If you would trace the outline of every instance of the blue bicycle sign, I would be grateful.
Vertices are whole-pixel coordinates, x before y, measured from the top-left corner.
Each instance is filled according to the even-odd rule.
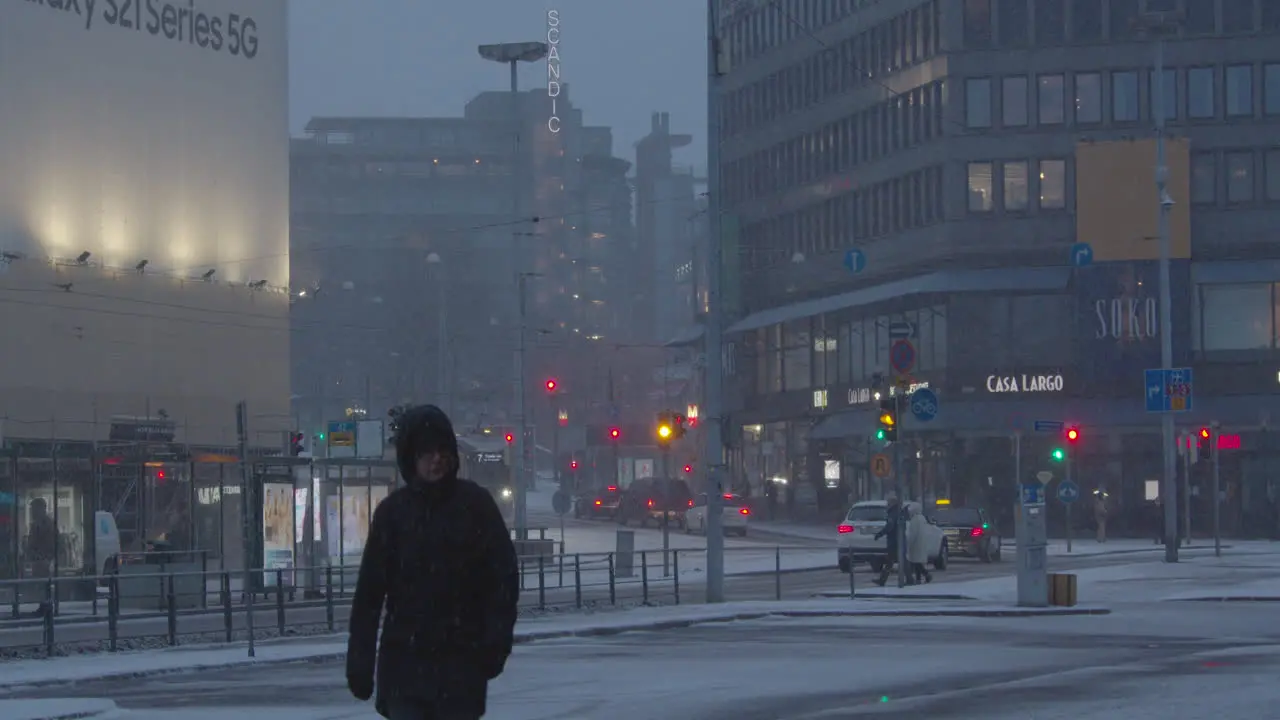
[[[919,388],[910,397],[910,407],[913,417],[922,422],[932,421],[936,416],[939,408],[939,399],[935,392],[927,388]]]

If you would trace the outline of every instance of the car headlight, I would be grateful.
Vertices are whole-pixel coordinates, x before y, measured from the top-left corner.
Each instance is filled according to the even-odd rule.
[[[502,499],[508,499],[512,497],[512,490],[509,488],[503,488],[501,492]]]

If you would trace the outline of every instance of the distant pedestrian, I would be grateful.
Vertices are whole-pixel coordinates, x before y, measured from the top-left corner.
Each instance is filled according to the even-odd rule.
[[[375,692],[375,669],[378,713],[391,720],[476,720],[485,714],[488,682],[500,675],[512,650],[518,598],[518,565],[512,541],[495,500],[485,488],[457,476],[460,462],[456,436],[447,415],[437,407],[428,405],[407,409],[398,419],[395,437],[396,463],[407,485],[392,492],[374,511],[352,605],[346,671],[349,690],[358,700],[368,700]],[[380,645],[377,634],[385,606]]]
[[[900,502],[897,496],[890,496],[887,501],[885,526],[874,536],[875,540],[886,538],[886,549],[879,576],[875,581],[877,585],[882,586],[886,584],[891,571],[899,561],[899,540],[902,510]]]
[[[928,583],[932,581],[932,577],[926,566],[929,560],[930,545],[928,541],[929,533],[929,524],[919,503],[911,502],[906,505],[905,517],[907,517],[906,536],[907,541],[906,550],[907,559],[915,584]]]

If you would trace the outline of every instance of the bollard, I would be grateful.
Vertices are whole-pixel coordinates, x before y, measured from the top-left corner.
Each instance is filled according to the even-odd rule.
[[[109,594],[107,599],[109,652],[116,652],[118,648],[119,594],[118,577],[114,575],[108,579]]]
[[[563,551],[563,542],[558,557],[558,588],[563,588],[564,584],[565,557]]]
[[[545,563],[545,559],[543,555],[539,554],[538,559],[538,597],[539,609],[545,609],[546,605]]]
[[[581,574],[580,555],[575,553],[574,560],[574,574],[575,596],[575,605],[577,609],[582,609],[583,605],[582,596],[582,583]]]
[[[782,571],[781,550],[780,546],[775,548],[775,598],[778,602],[782,600],[782,590],[781,577]]]
[[[275,578],[276,582],[276,609],[278,632],[282,638],[285,633],[286,622],[285,609],[285,599],[283,581],[283,570],[277,569]]]
[[[608,580],[610,604],[616,606],[616,582],[614,556],[613,553],[608,553]]]
[[[328,632],[333,633],[335,629],[334,604],[332,578],[332,566],[326,567],[326,576],[325,581],[326,585],[325,592],[326,618],[326,623]]]
[[[244,589],[242,593],[246,599],[246,626],[248,642],[248,657],[252,658],[256,657],[256,641],[255,610],[256,590],[254,586],[254,580],[252,571],[246,568],[244,572]]]
[[[56,591],[53,580],[51,578],[47,583],[45,589],[45,599],[41,609],[42,616],[46,655],[52,658],[54,651],[54,604],[52,599]]]
[[[673,550],[671,554],[672,560],[672,575],[673,581],[674,603],[680,605],[680,588],[679,573],[678,550]]]
[[[223,612],[224,632],[225,642],[230,643],[233,639],[233,625],[231,579],[229,572],[225,571],[221,573],[221,600]]]
[[[647,551],[641,551],[642,588],[642,605],[649,605],[649,587],[647,561]]]
[[[169,646],[176,646],[177,642],[177,608],[174,579],[172,572],[167,576],[166,595],[167,637]]]

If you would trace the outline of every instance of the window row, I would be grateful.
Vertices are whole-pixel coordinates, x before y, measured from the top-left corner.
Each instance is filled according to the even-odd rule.
[[[1138,40],[1144,36],[1144,28],[1151,16],[1143,13],[1182,10],[1177,34],[1184,37],[1280,31],[1280,4],[1272,0],[964,0],[964,39],[966,47],[976,49],[997,47],[1012,48],[1070,43],[1094,43],[1106,40],[1121,41]],[[1219,16],[1217,2],[1222,5]]]
[[[891,323],[907,321],[917,328],[913,343],[916,349],[915,371],[929,372],[945,369],[947,365],[947,315],[945,305],[893,314],[850,320],[834,315],[805,318],[758,330],[750,341],[756,373],[755,391],[760,395],[842,385],[867,384],[873,375],[889,373],[888,354],[893,341],[888,334]]]
[[[1198,287],[1198,297],[1193,304],[1193,348],[1202,351],[1249,351],[1280,349],[1280,284],[1269,283],[1230,285],[1207,285]]]
[[[726,164],[724,175],[725,197],[729,206],[768,197],[846,172],[863,163],[876,160],[903,149],[926,143],[943,134],[945,86],[940,81],[899,94],[885,102],[828,124],[817,130],[783,142]]]
[[[1034,197],[1034,207],[1046,211],[1064,210],[1067,205],[1067,162],[1063,159],[1043,159],[1036,161],[1018,159],[998,162],[990,161],[970,162],[967,167],[966,183],[968,210],[973,213],[991,213],[998,207],[1006,212],[1023,213],[1032,210]]]
[[[944,210],[942,166],[931,166],[894,179],[854,190],[813,205],[745,226],[742,232],[745,271],[755,270],[790,261],[797,253],[809,257],[851,247],[855,241],[884,236],[942,222]]]
[[[1258,151],[1247,149],[1192,153],[1190,187],[1192,203],[1200,205],[1233,205],[1246,204],[1262,201],[1270,203],[1280,202],[1280,147]]]
[[[1081,126],[1109,123],[1133,123],[1156,118],[1159,110],[1166,121],[1250,118],[1257,115],[1280,116],[1280,63],[1268,63],[1261,66],[1261,74],[1253,64],[1230,65],[1223,68],[1209,66],[1164,69],[1162,84],[1156,81],[1155,70],[1118,69],[1104,72],[1050,73],[1042,75],[969,78],[965,84],[965,123],[970,129],[1019,128],[1031,125],[1054,126],[1070,123]]]
[[[724,94],[722,102],[722,132],[726,138],[741,134],[859,87],[881,84],[882,77],[933,57],[939,51],[938,18],[938,0],[931,0],[923,5],[825,48],[760,80]],[[775,3],[764,3],[762,10],[767,12]]]
[[[736,65],[798,38],[807,38],[810,33],[854,14],[867,0],[778,0],[773,2],[752,5],[744,2],[740,7],[749,8],[731,15],[724,30],[729,42],[731,64]]]

